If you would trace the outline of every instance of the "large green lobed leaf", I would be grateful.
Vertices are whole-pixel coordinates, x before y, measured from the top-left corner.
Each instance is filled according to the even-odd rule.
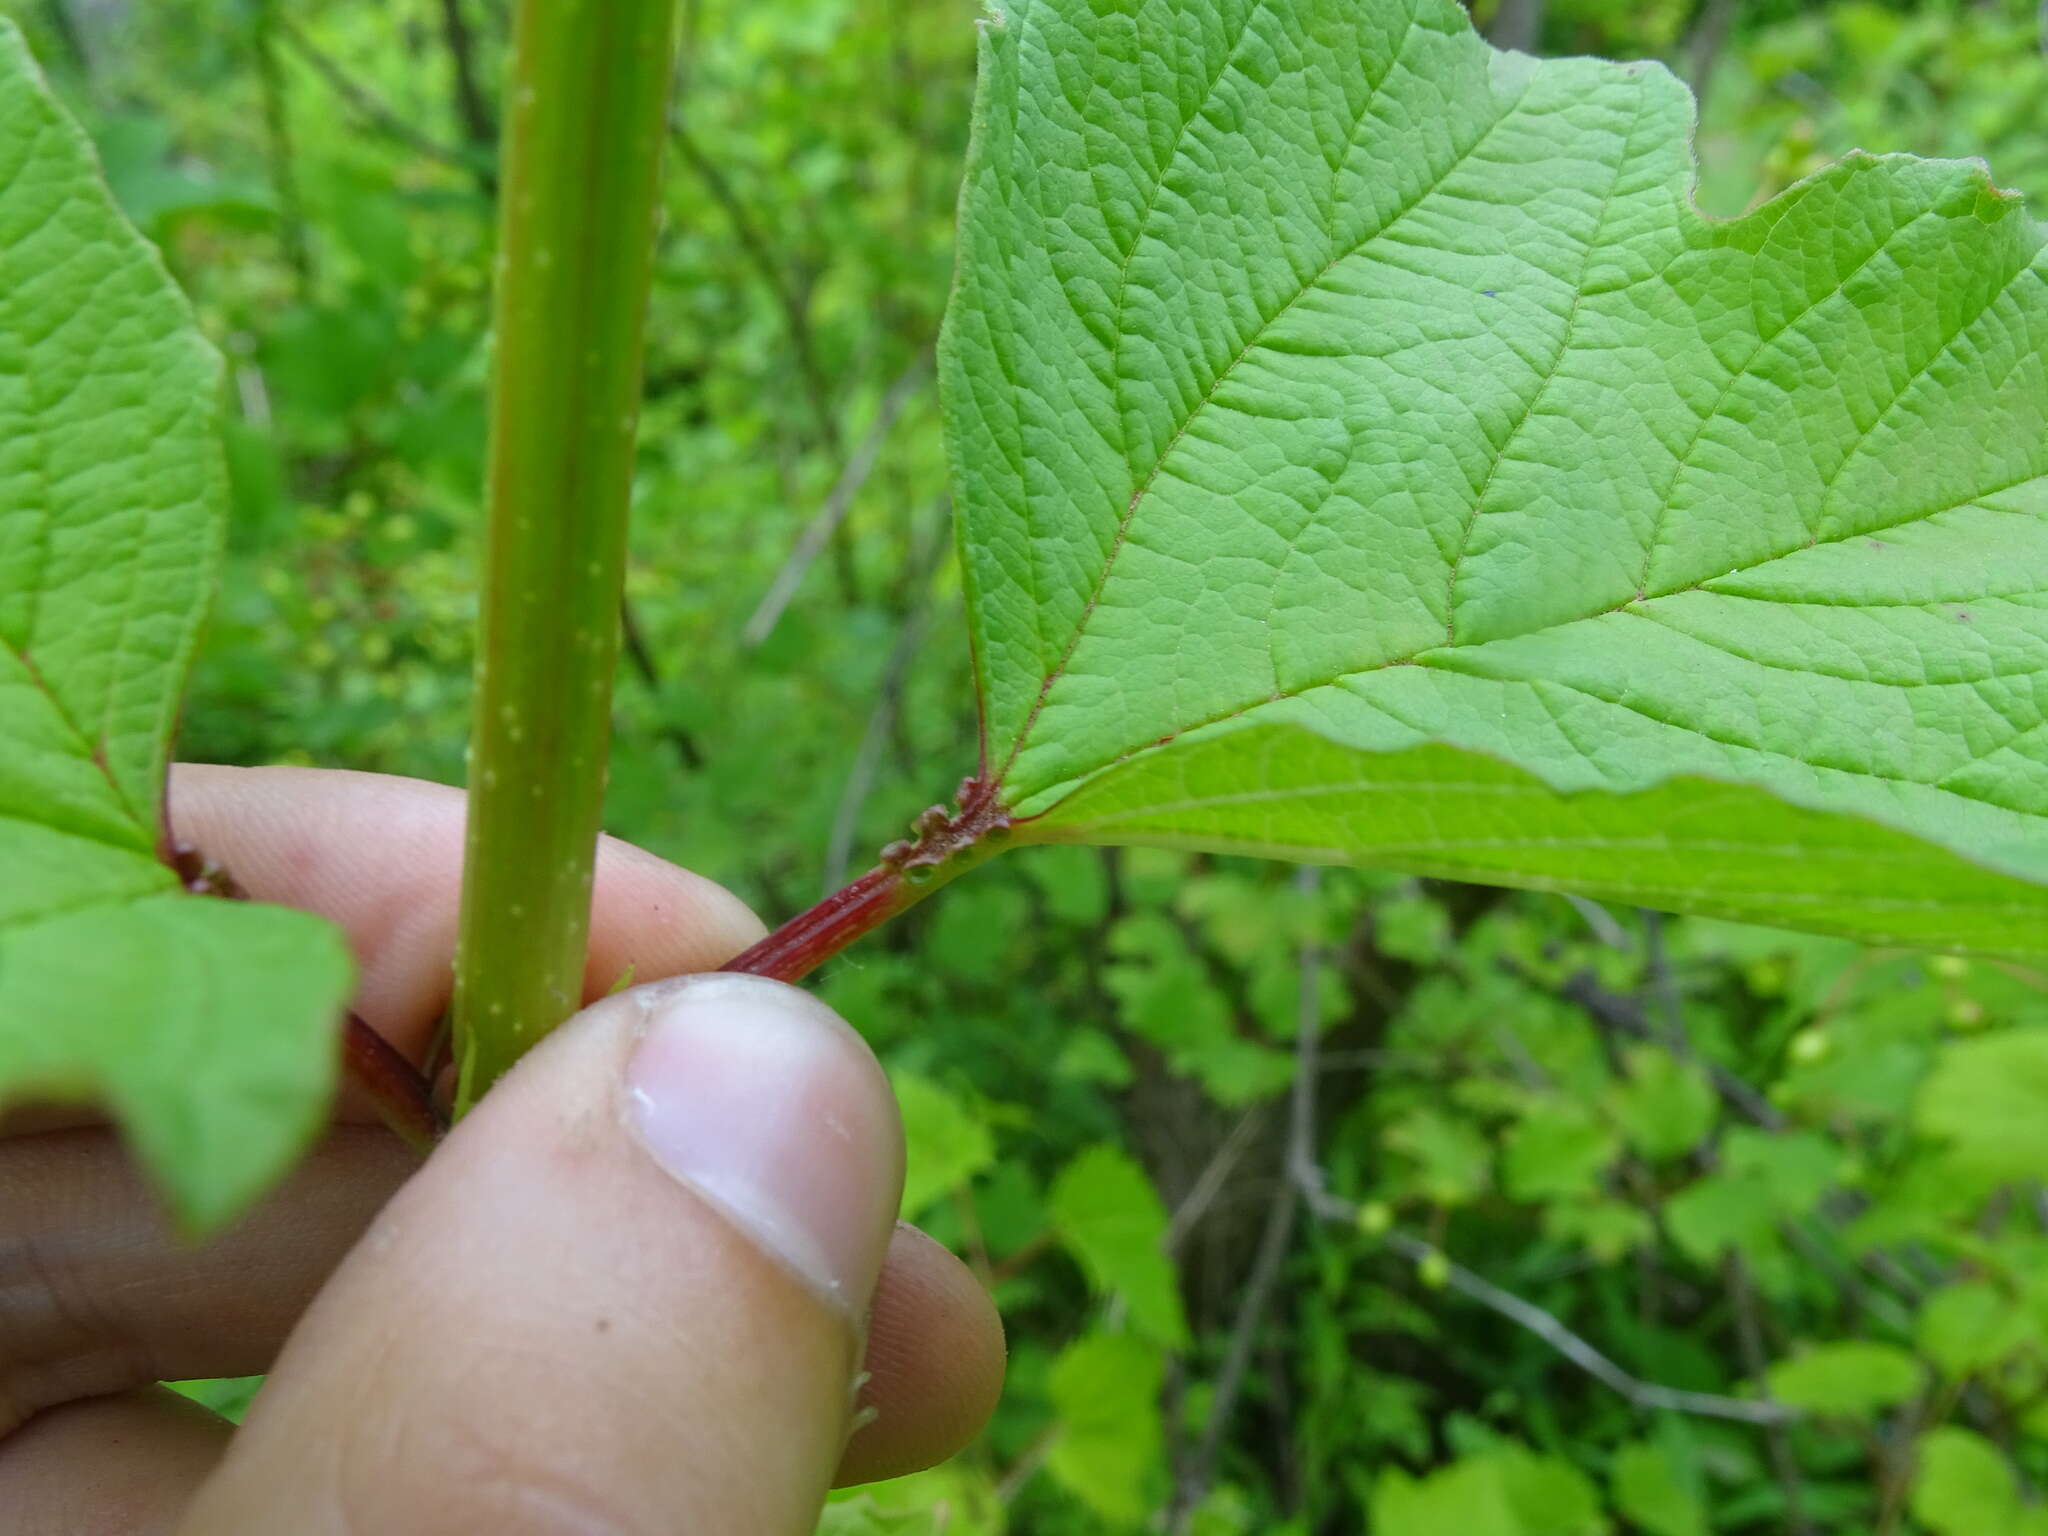
[[[218,556],[226,496],[218,432],[219,366],[158,258],[114,209],[83,136],[49,97],[17,32],[0,21],[0,1106],[28,1097],[107,1100],[187,1221],[202,1226],[232,1214],[274,1176],[317,1126],[332,1088],[335,1016],[348,986],[349,962],[336,934],[304,913],[187,896],[158,855],[167,742]]]
[[[960,269],[942,359],[990,771],[1031,838],[1155,843],[1375,864],[1928,945],[2043,950],[2048,878],[2048,303],[2039,230],[1978,165],[1856,155],[1737,221],[1712,222],[1692,207],[1691,98],[1663,68],[1496,53],[1449,0],[1019,0],[985,23],[976,140],[963,196]]]

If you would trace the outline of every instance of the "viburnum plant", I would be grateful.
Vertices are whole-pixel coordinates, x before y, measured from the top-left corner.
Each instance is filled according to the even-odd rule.
[[[1728,222],[1692,206],[1691,99],[1663,68],[1496,52],[1450,0],[1018,0],[982,22],[981,75],[940,369],[982,728],[950,807],[935,804],[864,874],[733,963],[791,980],[997,851],[1038,842],[1145,844],[1362,864],[1962,952],[2048,950],[2048,297],[2039,229],[1979,164],[1856,155]],[[9,31],[0,54],[0,1096],[107,1100],[189,1223],[218,1223],[276,1177],[325,1112],[349,977],[341,942],[313,917],[234,900],[231,874],[164,838],[164,764],[225,521],[216,364],[153,253],[113,210],[86,147]],[[508,88],[489,505],[454,1048],[462,1107],[577,1004],[603,781],[640,358],[673,29],[672,0],[571,8],[524,0]],[[432,1134],[425,1078],[352,1025],[348,1058],[397,1124]]]

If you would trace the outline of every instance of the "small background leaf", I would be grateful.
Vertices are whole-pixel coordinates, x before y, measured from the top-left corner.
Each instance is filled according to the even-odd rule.
[[[1688,1478],[1664,1445],[1638,1441],[1617,1450],[1610,1475],[1613,1501],[1618,1511],[1641,1527],[1647,1536],[1706,1536],[1710,1528],[1707,1510],[1694,1477]]]
[[[1151,1512],[1161,1482],[1159,1460],[1161,1437],[1157,1399],[1165,1365],[1157,1345],[1130,1334],[1089,1334],[1066,1348],[1053,1364],[1048,1383],[1050,1401],[1060,1420],[1047,1462],[1051,1472],[1103,1520],[1117,1528],[1138,1527]]]
[[[928,1079],[915,1074],[899,1073],[890,1075],[906,1134],[906,1162],[902,1209],[905,1219],[913,1219],[942,1195],[967,1183],[990,1165],[994,1157],[994,1141],[987,1124],[952,1095]]]
[[[1959,1169],[1992,1179],[2037,1178],[2048,1165],[2048,1030],[2025,1029],[1958,1043],[1947,1049],[1921,1088],[1914,1112],[1921,1133],[1948,1141],[1950,1159]]]
[[[1787,1405],[1822,1415],[1861,1418],[1908,1401],[1919,1391],[1924,1373],[1912,1355],[1893,1346],[1868,1341],[1842,1341],[1815,1347],[1772,1367],[1767,1377],[1770,1394]]]
[[[1681,1061],[1670,1051],[1644,1046],[1626,1053],[1627,1077],[1616,1083],[1605,1100],[1605,1107],[1633,1147],[1651,1159],[1673,1158],[1690,1151],[1703,1140],[1714,1121],[1717,1105],[1713,1089],[1704,1071],[1695,1064]]]
[[[1049,1213],[1063,1243],[1073,1252],[1097,1288],[1123,1296],[1135,1325],[1161,1344],[1176,1346],[1186,1343],[1186,1328],[1172,1266],[1162,1248],[1167,1222],[1165,1209],[1142,1169],[1119,1149],[1099,1145],[1080,1154],[1061,1171],[1048,1197]]]
[[[1971,1431],[1951,1426],[1931,1431],[1918,1444],[1918,1469],[1911,1495],[1911,1513],[1939,1536],[2039,1536],[2048,1528],[2039,1511],[2027,1509],[2020,1501],[2010,1468],[1992,1445]]]

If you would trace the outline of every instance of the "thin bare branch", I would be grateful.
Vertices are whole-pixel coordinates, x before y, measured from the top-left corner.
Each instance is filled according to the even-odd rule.
[[[490,171],[465,150],[447,146],[420,132],[395,109],[355,79],[309,37],[281,6],[271,19],[277,34],[367,126],[384,137],[424,158],[488,180]]]
[[[1060,1436],[1063,1426],[1056,1420],[1039,1433],[1024,1449],[998,1479],[994,1492],[995,1502],[1005,1507],[1015,1499],[1043,1466]]]
[[[677,25],[678,45],[675,73],[675,96],[678,101],[688,100],[692,86],[699,48],[702,18],[702,0],[680,0]]]
[[[1706,0],[1686,48],[1686,74],[1703,116],[1714,78],[1740,7],[1740,0]]]
[[[1171,1257],[1207,1213],[1265,1120],[1267,1106],[1256,1103],[1242,1115],[1207,1161],[1188,1193],[1171,1212],[1161,1246]]]
[[[1602,989],[1590,972],[1580,972],[1557,989],[1558,995],[1582,1008],[1598,1024],[1617,1033],[1653,1043],[1664,1043],[1665,1037],[1646,1017],[1643,1010],[1633,1000]],[[1789,1125],[1784,1115],[1755,1087],[1717,1063],[1701,1059],[1699,1063],[1720,1098],[1739,1113],[1764,1129],[1781,1130]]]
[[[1215,1384],[1209,1412],[1193,1454],[1179,1477],[1166,1525],[1172,1536],[1183,1536],[1209,1486],[1222,1439],[1235,1412],[1257,1337],[1272,1299],[1295,1229],[1299,1187],[1292,1175],[1298,1167],[1313,1164],[1313,1127],[1317,1072],[1316,1052],[1320,1028],[1321,975],[1326,957],[1320,945],[1304,944],[1299,960],[1296,1063],[1290,1091],[1290,1110],[1282,1184],[1270,1207]],[[1297,872],[1297,888],[1311,895],[1320,887],[1321,870],[1306,866]]]
[[[704,151],[679,114],[671,114],[671,131],[680,154],[727,217],[743,249],[770,291],[783,318],[810,408],[827,447],[836,454],[840,448],[840,432],[817,356],[806,301],[770,246],[759,225],[716,161]]]
[[[1633,945],[1627,933],[1602,904],[1585,897],[1566,892],[1564,899],[1578,914],[1599,941],[1608,947],[1624,953],[1632,949]]]
[[[1629,1373],[1551,1313],[1449,1259],[1432,1243],[1396,1229],[1379,1238],[1393,1251],[1418,1264],[1434,1257],[1441,1262],[1446,1286],[1502,1316],[1549,1345],[1566,1360],[1637,1408],[1762,1425],[1783,1424],[1801,1417],[1797,1410],[1773,1400],[1749,1400],[1668,1387],[1644,1381]],[[1356,1227],[1360,1218],[1358,1207],[1315,1186],[1303,1191],[1315,1215],[1328,1222]]]
[[[1563,1358],[1637,1408],[1648,1411],[1667,1411],[1765,1426],[1783,1424],[1800,1416],[1796,1410],[1776,1401],[1741,1399],[1663,1386],[1635,1377],[1549,1312],[1448,1258],[1432,1243],[1395,1229],[1380,1238],[1391,1250],[1418,1264],[1432,1259],[1439,1263],[1447,1287],[1503,1317],[1547,1344]],[[1359,1207],[1326,1191],[1323,1170],[1306,1152],[1299,1159],[1290,1159],[1294,1177],[1312,1213],[1319,1219],[1358,1229]],[[1637,1013],[1636,1021],[1646,1038],[1652,1031]]]
[[[1290,1088],[1290,1112],[1287,1163],[1290,1176],[1297,1184],[1305,1170],[1320,1170],[1316,1154],[1316,1099],[1320,1069],[1321,1010],[1321,976],[1330,956],[1326,950],[1309,944],[1301,954],[1297,1017],[1296,1070]],[[1310,898],[1321,891],[1322,870],[1306,865],[1296,872],[1296,890]]]
[[[930,609],[926,604],[907,617],[885,667],[878,693],[835,810],[824,861],[823,894],[828,896],[845,883],[852,860],[860,819],[875,784],[912,663],[930,627]]]
[[[1219,1370],[1208,1415],[1186,1471],[1179,1480],[1166,1528],[1175,1536],[1185,1532],[1209,1486],[1222,1437],[1234,1414],[1256,1341],[1294,1235],[1298,1203],[1291,1185],[1283,1185],[1270,1208],[1232,1329],[1224,1360]]]
[[[450,58],[457,117],[470,144],[479,150],[487,152],[496,144],[497,130],[488,100],[481,83],[477,62],[474,36],[469,24],[464,0],[441,0],[443,35]]]
[[[1533,52],[1540,42],[1546,8],[1546,0],[1501,0],[1488,33],[1489,40],[1498,48]]]
[[[1686,1030],[1658,923],[1646,925],[1653,991],[1661,997],[1660,1010],[1667,1021],[1663,1029],[1652,1023],[1640,1002],[1603,990],[1587,971],[1572,976],[1558,990],[1558,995],[1580,1006],[1604,1032],[1660,1044],[1704,1072],[1722,1102],[1753,1123],[1772,1132],[1787,1130],[1791,1123],[1757,1087],[1694,1050]],[[1818,1272],[1829,1274],[1851,1307],[1883,1315],[1887,1322],[1898,1321],[1898,1303],[1867,1288],[1837,1260],[1824,1242],[1798,1222],[1785,1222],[1778,1230]],[[1881,1250],[1871,1249],[1861,1255],[1863,1267],[1911,1300],[1926,1290]],[[1823,1208],[1821,1219],[1838,1226],[1850,1213]],[[1698,1157],[1703,1170],[1717,1165],[1711,1151],[1703,1148]],[[1511,972],[1531,979],[1514,967]]]
[[[635,606],[629,595],[622,594],[620,608],[622,647],[632,669],[658,703],[665,688],[660,668],[648,643]],[[656,733],[671,744],[685,768],[693,771],[703,768],[705,761],[703,750],[692,733],[679,722],[656,726]]]
[[[1737,1341],[1745,1372],[1760,1380],[1769,1363],[1756,1296],[1744,1261],[1732,1252],[1725,1261],[1726,1282],[1735,1317]],[[1785,1503],[1785,1529],[1789,1536],[1803,1536],[1812,1529],[1803,1512],[1803,1483],[1797,1458],[1781,1424],[1767,1426],[1767,1446]]]
[[[292,271],[296,293],[302,303],[310,298],[315,277],[297,171],[297,157],[291,133],[288,101],[276,43],[276,13],[279,0],[262,0],[254,16],[253,39],[270,177],[279,208],[279,236],[287,266]]]
[[[1776,1401],[1739,1399],[1648,1383],[1630,1374],[1547,1311],[1495,1285],[1461,1265],[1446,1260],[1445,1273],[1449,1287],[1489,1308],[1547,1343],[1563,1357],[1637,1407],[1764,1425],[1783,1424],[1799,1417],[1797,1411]],[[1388,1245],[1417,1263],[1436,1252],[1432,1245],[1404,1233],[1393,1232],[1386,1235]]]
[[[923,352],[888,388],[872,424],[845,466],[824,503],[807,526],[744,628],[741,644],[750,649],[761,645],[772,633],[813,562],[822,553],[872,473],[894,425],[929,375],[932,359]]]
[[[932,615],[932,582],[944,553],[944,528],[950,512],[950,496],[941,495],[933,505],[927,527],[912,554],[919,594],[915,608],[907,615],[883,671],[876,698],[839,799],[827,843],[823,891],[828,896],[845,884],[862,813],[878,777],[886,746],[898,719],[910,670],[930,626]]]
[[[1643,908],[1640,913],[1644,929],[1645,951],[1650,990],[1662,1019],[1663,1041],[1679,1060],[1692,1063],[1698,1060],[1685,1026],[1683,1007],[1665,939],[1664,914]]]
[[[1625,1371],[1550,1312],[1455,1262],[1435,1245],[1400,1230],[1380,1234],[1380,1241],[1414,1265],[1433,1258],[1442,1265],[1445,1286],[1541,1339],[1577,1368],[1638,1409],[1747,1423],[1787,1423],[1799,1414],[1785,1405],[1661,1386]],[[1317,1072],[1317,1033],[1307,1029],[1297,1042],[1294,1112],[1289,1124],[1295,1139],[1287,1161],[1293,1181],[1317,1219],[1358,1231],[1358,1206],[1326,1190],[1322,1164],[1315,1158],[1315,1076]],[[1649,1023],[1639,1025],[1649,1035]]]

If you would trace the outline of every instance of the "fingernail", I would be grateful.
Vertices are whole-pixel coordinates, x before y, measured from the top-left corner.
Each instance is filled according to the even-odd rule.
[[[626,1069],[627,1113],[633,1129],[656,1163],[722,1213],[737,1229],[856,1321],[867,1309],[897,1213],[902,1177],[902,1131],[885,1077],[859,1036],[830,1010],[793,987],[743,975],[708,975],[646,988],[647,1023]]]

